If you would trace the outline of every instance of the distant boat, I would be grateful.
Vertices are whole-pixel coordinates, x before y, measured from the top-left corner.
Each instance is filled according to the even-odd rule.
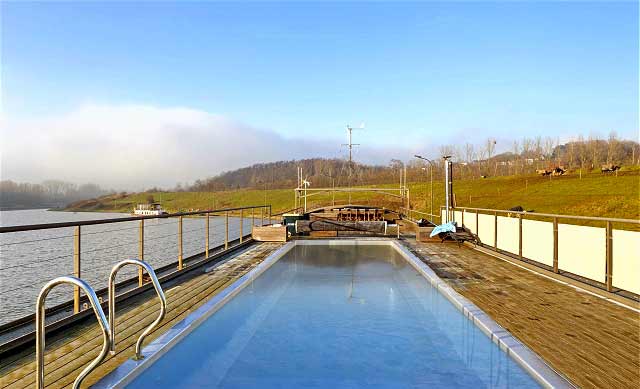
[[[148,204],[138,204],[134,210],[133,215],[140,216],[157,216],[167,214],[167,212],[163,210],[160,203],[152,203]]]

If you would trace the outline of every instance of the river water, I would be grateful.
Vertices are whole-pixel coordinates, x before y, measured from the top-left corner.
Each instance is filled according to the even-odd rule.
[[[58,228],[45,230],[0,234],[0,325],[35,312],[36,296],[44,284],[55,277],[73,274],[74,228]],[[131,221],[81,227],[81,277],[96,290],[107,287],[108,275],[113,265],[122,259],[138,257],[139,221]],[[145,260],[155,268],[177,261],[178,253],[178,219],[145,219]],[[6,226],[102,219],[130,216],[122,213],[60,212],[41,210],[0,211],[0,226]],[[205,250],[205,218],[183,218],[183,254],[185,258]],[[210,217],[210,248],[224,243],[225,224],[224,217]],[[63,285],[54,289],[47,299],[47,306],[51,306],[73,298],[72,287]],[[240,218],[229,218],[229,240],[239,237]],[[130,266],[122,269],[118,274],[118,281],[137,275],[136,267]],[[251,218],[245,218],[243,228],[245,235],[251,231]]]

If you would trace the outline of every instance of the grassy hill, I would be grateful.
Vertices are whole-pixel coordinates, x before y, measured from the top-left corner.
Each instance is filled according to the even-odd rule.
[[[577,173],[557,177],[523,176],[508,176],[483,179],[459,180],[454,182],[457,205],[470,207],[504,209],[519,205],[528,210],[533,210],[537,212],[636,219],[640,219],[640,171],[636,169],[609,175],[598,173],[583,174],[581,179]],[[252,205],[272,204],[274,214],[294,207],[294,192],[290,189],[259,190],[251,189],[240,189],[228,191],[208,192],[160,192],[125,195],[114,195],[73,203],[66,210],[81,211],[114,211],[129,212],[139,203],[146,203],[152,195],[154,201],[161,202],[164,208],[172,212],[190,210]],[[412,209],[429,211],[429,176],[425,174],[424,181],[409,183]],[[399,204],[391,198],[376,194],[358,193],[352,195],[352,202],[392,206]],[[434,184],[434,210],[444,203],[444,184],[438,179]],[[309,208],[331,204],[331,193],[317,195],[308,204]],[[345,193],[336,193],[336,203],[343,204],[348,201]],[[368,187],[387,188],[396,188],[397,184],[368,186]]]

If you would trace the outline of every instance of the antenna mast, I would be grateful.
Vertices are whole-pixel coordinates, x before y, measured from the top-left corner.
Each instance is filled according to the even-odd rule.
[[[348,137],[348,143],[346,144],[341,144],[344,146],[348,146],[349,150],[349,165],[351,165],[352,161],[352,150],[353,146],[359,146],[359,144],[353,144],[352,141],[352,134],[353,128],[349,125],[347,125]]]
[[[349,125],[347,125],[348,137],[348,143],[346,144],[341,144],[344,146],[348,146],[349,150],[348,174],[349,194],[349,204],[351,204],[351,191],[352,167],[352,162],[353,164],[352,156],[352,152],[353,146],[359,146],[359,144],[353,144],[352,141],[352,134],[353,128]],[[365,127],[363,122],[360,127],[361,129]]]

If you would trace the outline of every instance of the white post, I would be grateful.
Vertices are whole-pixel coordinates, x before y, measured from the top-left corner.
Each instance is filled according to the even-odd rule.
[[[448,159],[452,156],[443,156],[444,163],[445,167],[445,204],[446,208],[445,217],[445,223],[448,223],[450,220],[450,208],[452,205],[450,200],[452,196],[451,177],[452,162]]]
[[[445,157],[444,161],[445,169],[445,221],[443,222],[448,223],[449,221],[449,208],[450,206],[449,201],[450,197],[449,190],[449,164],[447,159]]]

